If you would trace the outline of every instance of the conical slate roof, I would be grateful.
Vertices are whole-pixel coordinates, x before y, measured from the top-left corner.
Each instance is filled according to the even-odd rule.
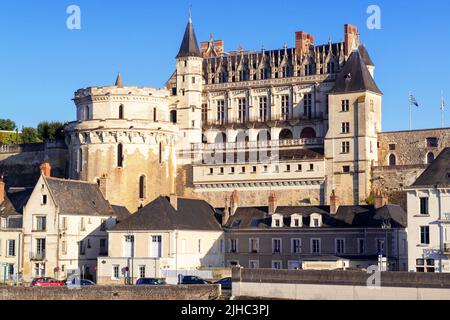
[[[187,25],[185,33],[182,42],[177,58],[188,57],[201,57],[200,51],[195,33],[193,25],[191,19],[190,19]]]
[[[338,76],[334,87],[330,92],[330,94],[335,94],[359,92],[364,92],[369,91],[378,94],[382,94],[375,81],[369,71],[360,50],[354,50],[351,54],[349,58],[344,67]]]
[[[123,83],[120,71],[117,76],[116,83],[115,81],[115,86],[116,86],[120,88],[121,88],[123,87]]]

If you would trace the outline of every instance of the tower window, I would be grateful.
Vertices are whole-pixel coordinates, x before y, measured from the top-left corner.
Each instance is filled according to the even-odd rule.
[[[77,171],[78,173],[82,172],[83,160],[83,154],[82,149],[79,149],[78,152],[77,167]]]
[[[117,165],[119,168],[123,167],[123,161],[124,157],[123,152],[123,145],[121,144],[119,144],[117,148]]]
[[[192,84],[195,84],[196,82],[196,81],[195,77],[192,77]]]
[[[393,154],[392,153],[389,157],[389,166],[396,166],[396,156]]]
[[[153,110],[153,121],[156,122],[158,121],[157,116],[157,110],[155,107]]]
[[[145,199],[146,197],[146,178],[143,174],[139,179],[139,198],[141,199]]]
[[[163,147],[161,141],[159,144],[159,163],[162,164],[163,160],[162,162],[163,156]]]
[[[119,107],[119,119],[124,119],[124,107],[125,106],[121,105]]]
[[[177,112],[176,110],[172,110],[170,113],[171,122],[175,124],[177,123]]]

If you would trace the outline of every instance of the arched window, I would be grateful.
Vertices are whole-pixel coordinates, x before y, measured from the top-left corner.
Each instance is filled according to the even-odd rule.
[[[141,199],[145,199],[146,197],[146,178],[143,174],[139,179],[139,198]]]
[[[301,139],[309,139],[316,138],[317,136],[315,130],[312,128],[308,127],[304,129],[303,129],[300,136]]]
[[[236,142],[238,143],[242,143],[249,142],[249,137],[246,133],[245,131],[241,131],[237,134],[236,138]]]
[[[431,164],[433,161],[434,163],[435,157],[433,152],[429,152],[427,155],[427,164]]]
[[[293,134],[291,130],[287,129],[283,129],[280,133],[279,138],[279,140],[292,140],[293,138]]]
[[[223,132],[219,133],[218,133],[216,137],[215,142],[216,144],[225,143],[227,142],[227,135]]]
[[[78,173],[82,172],[83,162],[83,153],[82,149],[79,149],[78,154],[77,165],[76,169]]]
[[[271,135],[269,131],[268,130],[264,130],[260,132],[259,133],[257,137],[257,141],[259,142],[270,141],[271,139]]]
[[[119,119],[124,119],[124,107],[125,106],[121,105],[119,107]]]
[[[119,144],[117,148],[117,165],[119,168],[123,167],[124,154],[123,153],[123,145],[121,144]]]
[[[172,110],[170,113],[170,119],[172,123],[176,124],[177,122],[177,112],[176,110]]]
[[[396,156],[393,154],[392,153],[389,157],[389,166],[396,166]]]

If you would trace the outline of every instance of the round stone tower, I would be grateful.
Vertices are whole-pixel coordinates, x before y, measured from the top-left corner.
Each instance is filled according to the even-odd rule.
[[[112,205],[123,206],[133,213],[140,207],[145,205],[160,195],[167,195],[174,192],[174,182],[176,170],[175,147],[179,130],[170,120],[168,101],[169,94],[168,90],[145,87],[124,86],[120,73],[114,86],[94,87],[77,90],[74,100],[77,111],[77,121],[66,125],[66,142],[69,148],[69,177],[73,179],[97,182],[106,198]]]

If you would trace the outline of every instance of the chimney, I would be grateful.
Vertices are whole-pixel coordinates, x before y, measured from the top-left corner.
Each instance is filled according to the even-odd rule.
[[[310,45],[314,45],[314,38],[313,36],[302,31],[299,32],[296,32],[295,36],[296,38],[296,52],[298,56],[302,56],[304,54],[309,52]]]
[[[5,184],[3,178],[3,176],[1,176],[0,179],[0,204],[4,202],[5,198],[5,194],[6,192],[5,187],[6,189]]]
[[[330,214],[332,214],[332,215],[336,214],[338,210],[340,205],[339,201],[339,197],[336,194],[334,189],[330,197]]]
[[[269,210],[268,212],[270,216],[274,214],[275,214],[277,207],[277,198],[274,192],[272,192],[269,197],[269,201],[268,210]]]
[[[177,211],[178,211],[178,196],[175,194],[171,194],[169,197],[171,206]]]
[[[98,181],[99,188],[105,199],[108,200],[108,177],[105,173]]]
[[[224,52],[224,41],[222,40],[215,40],[214,43],[214,47],[217,54],[220,55]]]
[[[232,193],[231,202],[231,215],[235,215],[236,212],[238,208],[238,192],[236,190]]]
[[[225,198],[225,206],[222,217],[222,226],[225,226],[227,223],[229,219],[230,215],[230,211],[228,197],[227,195]]]
[[[359,46],[359,37],[358,28],[352,25],[348,24],[347,23],[344,27],[345,41],[345,56],[349,56],[353,50],[358,48]]]
[[[51,177],[51,165],[47,162],[42,164],[41,164],[40,168],[41,174],[42,176],[47,177]]]
[[[205,57],[205,55],[209,46],[210,41],[200,42],[201,47],[201,49],[200,47],[202,57]]]
[[[375,197],[375,209],[379,209],[387,205],[388,205],[389,201],[387,195],[383,192],[377,192],[376,196]]]

